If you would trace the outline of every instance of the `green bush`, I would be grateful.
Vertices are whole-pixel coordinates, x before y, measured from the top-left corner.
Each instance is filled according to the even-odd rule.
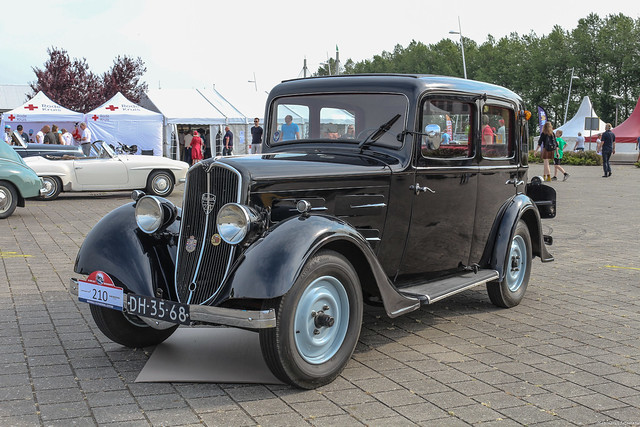
[[[596,166],[602,165],[602,157],[594,151],[577,152],[570,151],[563,153],[563,158],[562,165],[573,165]],[[540,153],[534,156],[534,152],[532,149],[529,153],[529,163],[543,163]]]

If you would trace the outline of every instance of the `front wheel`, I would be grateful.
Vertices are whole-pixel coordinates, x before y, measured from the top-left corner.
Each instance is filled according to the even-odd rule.
[[[0,219],[7,218],[12,215],[16,208],[18,199],[18,195],[16,190],[14,186],[10,183],[5,181],[0,181]]]
[[[45,193],[39,197],[43,200],[52,200],[56,199],[59,195],[62,189],[62,183],[59,177],[53,176],[43,176],[42,179],[44,183]]]
[[[172,326],[167,329],[159,330],[150,327],[139,318],[119,311],[91,304],[90,309],[93,318],[100,331],[108,338],[117,343],[130,348],[141,348],[159,344],[167,339],[177,329],[179,325]]]
[[[150,174],[147,183],[147,192],[151,194],[156,196],[165,197],[169,196],[172,192],[174,188],[174,181],[173,177],[170,172],[164,171],[155,171]]]
[[[291,289],[283,296],[265,303],[265,308],[275,308],[277,317],[277,327],[260,330],[260,342],[264,359],[274,375],[284,382],[301,388],[310,389],[330,383],[340,374],[350,359],[357,343],[360,332],[363,310],[362,293],[358,276],[353,267],[345,257],[333,251],[321,251],[309,260]]]
[[[531,269],[532,254],[532,250],[530,234],[528,228],[524,222],[520,220],[517,225],[507,256],[505,266],[505,274],[503,280],[487,283],[487,289],[490,300],[494,305],[505,308],[510,308],[519,304],[523,298],[527,288]]]

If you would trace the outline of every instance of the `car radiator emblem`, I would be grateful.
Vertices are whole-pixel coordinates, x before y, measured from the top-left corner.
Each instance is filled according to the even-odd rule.
[[[201,204],[205,214],[209,214],[213,209],[215,205],[216,200],[216,196],[214,194],[208,193],[203,193],[201,199]]]
[[[192,235],[186,240],[185,250],[190,253],[194,251],[196,249],[197,243],[197,239],[194,238],[196,237]]]

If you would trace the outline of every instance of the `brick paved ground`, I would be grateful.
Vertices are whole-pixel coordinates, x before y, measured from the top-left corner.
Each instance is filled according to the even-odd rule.
[[[484,289],[477,288],[395,320],[388,319],[380,309],[367,308],[360,342],[349,366],[335,382],[319,390],[303,391],[282,386],[210,384],[137,384],[133,382],[148,358],[148,351],[126,349],[107,340],[95,327],[86,304],[75,302],[66,290],[77,251],[86,233],[106,212],[128,201],[128,194],[64,196],[53,202],[31,202],[0,225],[0,425],[294,425],[522,425],[640,425],[640,240],[637,236],[640,222],[640,168],[615,165],[613,177],[602,180],[600,167],[567,167],[572,177],[566,182],[551,183],[559,192],[559,218],[544,223],[553,229],[555,263],[543,264],[536,259],[524,303],[508,311],[490,305]],[[183,192],[177,191],[171,198],[179,203]]]

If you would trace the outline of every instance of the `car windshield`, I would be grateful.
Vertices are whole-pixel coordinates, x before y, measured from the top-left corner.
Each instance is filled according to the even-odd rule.
[[[100,157],[105,158],[114,157],[115,153],[111,147],[103,141],[97,141],[92,144],[91,153],[91,157]]]
[[[399,116],[386,131],[369,144],[398,148],[402,145],[396,137],[405,127],[408,108],[408,100],[404,95],[396,94],[328,94],[282,97],[275,100],[271,109],[269,142],[272,146],[295,142],[320,141],[333,143],[342,142],[358,144],[364,141],[397,114]]]

